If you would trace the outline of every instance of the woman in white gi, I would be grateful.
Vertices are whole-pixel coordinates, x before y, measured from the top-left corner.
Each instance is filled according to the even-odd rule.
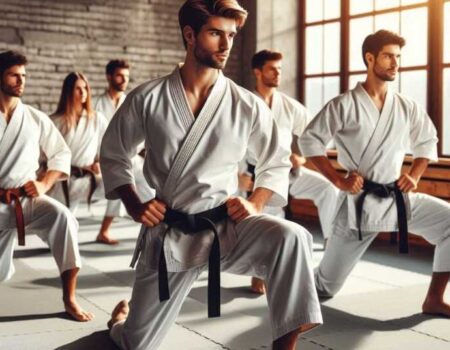
[[[68,206],[74,214],[81,200],[85,200],[89,202],[95,189],[99,183],[100,169],[98,159],[101,140],[107,125],[105,117],[92,109],[90,87],[86,77],[81,72],[71,72],[64,80],[61,94],[57,109],[51,118],[63,136],[72,153],[71,176],[67,183],[57,183],[48,194]]]
[[[363,56],[367,69],[366,81],[357,85],[354,89],[331,100],[313,120],[300,139],[301,152],[310,159],[323,174],[341,190],[337,214],[334,225],[335,229],[316,274],[316,285],[320,295],[331,296],[337,293],[355,265],[379,232],[401,231],[405,224],[410,232],[423,236],[429,242],[436,245],[431,284],[422,306],[423,313],[450,315],[450,305],[444,301],[444,294],[450,274],[450,204],[444,201],[422,193],[412,193],[430,161],[437,161],[437,140],[435,127],[424,109],[411,99],[393,91],[388,85],[397,75],[401,50],[405,43],[404,39],[392,32],[381,30],[367,37],[363,44]],[[349,172],[345,179],[334,169],[326,156],[326,146],[331,139],[335,141],[339,163]],[[410,147],[414,159],[411,168],[402,174],[402,166],[405,155]],[[400,234],[400,247],[407,252],[407,234]],[[406,219],[401,215],[403,199],[406,203]],[[367,194],[363,204],[360,198],[373,188],[377,190]]]
[[[66,178],[70,172],[70,152],[59,132],[44,113],[28,105],[22,103],[20,99],[24,91],[26,76],[25,66],[27,62],[26,57],[15,51],[0,52],[0,256],[0,281],[8,280],[14,274],[13,253],[17,235],[20,245],[25,245],[25,234],[35,234],[49,245],[61,275],[65,311],[77,321],[88,321],[94,318],[92,314],[83,310],[76,301],[76,293],[77,276],[81,263],[77,240],[78,224],[76,220],[67,208],[45,194],[55,182]],[[38,181],[35,174],[39,167],[40,150],[47,156],[47,168]]]
[[[279,140],[277,127],[267,106],[257,97],[234,83],[222,74],[238,28],[244,24],[248,13],[234,0],[187,0],[179,11],[179,18],[187,53],[184,63],[167,76],[144,84],[131,92],[112,120],[104,137],[101,152],[101,161],[107,198],[121,198],[131,216],[143,224],[138,242],[134,262],[140,253],[129,311],[126,301],[121,302],[114,311],[110,322],[112,337],[119,346],[132,350],[156,349],[179,313],[182,304],[200,273],[206,268],[210,251],[217,247],[214,242],[220,241],[219,268],[225,271],[264,278],[267,284],[267,294],[275,349],[294,350],[299,332],[308,330],[322,323],[321,311],[313,281],[312,262],[312,240],[309,233],[297,224],[268,215],[258,215],[266,204],[285,205],[287,196],[290,151]],[[155,189],[157,199],[143,204],[133,188],[131,160],[139,143],[144,140],[148,146],[144,167],[144,174],[151,187]],[[237,190],[237,170],[239,161],[245,158],[248,151],[257,160],[255,190],[248,200],[232,196]],[[177,212],[184,222],[196,226],[198,213],[219,210],[223,213],[216,223],[217,237],[208,229],[187,236],[188,230],[167,225],[171,213]],[[171,297],[160,302],[162,288],[161,276],[166,276]],[[168,273],[161,275],[161,266],[166,266]]]

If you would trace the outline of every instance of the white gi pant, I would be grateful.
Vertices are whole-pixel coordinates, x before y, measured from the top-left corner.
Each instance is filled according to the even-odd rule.
[[[379,232],[364,232],[362,241],[358,240],[358,231],[350,230],[342,225],[339,217],[336,221],[335,231],[328,241],[328,245],[323,258],[315,274],[316,287],[320,296],[330,297],[336,294],[341,288],[354,267]],[[433,272],[450,272],[450,204],[442,200],[423,193],[413,193],[409,195],[411,207],[411,218],[408,222],[408,231],[421,236],[436,247],[433,264]]]
[[[236,226],[238,240],[232,251],[221,260],[221,270],[241,275],[256,276],[265,280],[267,288],[267,294],[273,337],[276,339],[304,325],[323,323],[320,306],[314,284],[312,265],[312,238],[308,231],[297,224],[267,215],[258,215],[248,217]],[[175,321],[184,300],[189,293],[194,282],[206,267],[202,266],[185,271],[167,273],[171,295],[170,300],[160,303],[158,295],[158,271],[152,270],[139,262],[130,305],[130,312],[126,321],[116,323],[111,330],[111,337],[122,349],[144,350],[157,349],[171,326]]]
[[[326,239],[330,238],[333,232],[333,224],[338,196],[339,190],[327,179],[322,174],[304,167],[302,167],[297,175],[291,175],[291,184],[289,192],[295,199],[308,199],[313,201],[318,210],[320,222],[324,238]]]
[[[22,204],[24,216],[26,235],[36,234],[48,245],[53,255],[58,267],[60,273],[75,268],[81,268],[81,260],[78,248],[78,222],[64,205],[45,195],[34,198],[22,197]],[[8,280],[14,274],[15,270],[13,264],[13,253],[17,235],[14,206],[0,203],[0,281]]]

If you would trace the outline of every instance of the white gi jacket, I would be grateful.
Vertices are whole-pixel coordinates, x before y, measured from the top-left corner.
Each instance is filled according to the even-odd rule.
[[[260,99],[223,76],[221,71],[200,114],[194,119],[186,98],[178,66],[172,74],[144,84],[132,91],[116,113],[104,136],[101,151],[101,164],[104,177],[106,197],[111,200],[117,198],[114,188],[133,183],[132,158],[135,154],[137,145],[145,139],[147,154],[144,166],[144,174],[150,186],[155,189],[157,196],[171,208],[187,213],[197,213],[219,206],[237,191],[237,164],[249,153],[257,160],[255,187],[263,187],[274,191],[270,205],[284,206],[287,198],[290,149],[285,149],[280,142],[277,128],[270,111]],[[165,251],[168,271],[182,271],[207,262],[213,235],[209,231],[190,236],[172,229],[166,239]],[[160,236],[165,231],[165,223],[153,228],[142,228],[140,237],[145,236],[142,262],[156,269],[161,245]],[[218,225],[222,256],[229,252],[237,240],[234,224],[229,220]]]
[[[363,87],[360,82],[355,88],[331,100],[318,114],[308,126],[298,142],[303,155],[307,157],[318,156],[326,156],[326,145],[334,138],[337,151],[339,164],[348,171],[357,171],[365,178],[381,184],[395,182],[400,176],[405,154],[411,149],[414,158],[426,158],[432,161],[437,161],[437,139],[435,127],[423,108],[407,97],[388,89],[383,109],[381,113]],[[394,198],[379,198],[369,194],[365,201],[361,221],[361,230],[374,232],[397,230],[397,213]],[[356,205],[359,194],[341,193],[338,202],[338,219],[351,229],[357,230]],[[405,196],[409,218],[410,214],[408,195]]]

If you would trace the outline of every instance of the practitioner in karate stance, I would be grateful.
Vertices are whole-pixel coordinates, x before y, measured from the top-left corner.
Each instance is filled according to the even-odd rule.
[[[130,70],[130,66],[127,60],[114,59],[108,62],[106,66],[106,77],[108,84],[107,90],[101,95],[94,99],[93,105],[95,110],[105,116],[109,123],[117,110],[124,101],[126,96],[125,92],[129,82]],[[123,206],[120,199],[108,200],[103,221],[99,232],[96,238],[96,242],[114,245],[118,243],[118,241],[110,237],[109,228],[110,228],[114,218],[121,215]],[[145,145],[138,146],[138,155],[133,158],[133,168],[136,185],[139,194],[144,201],[154,198],[154,192],[148,185],[143,174],[143,166],[145,154]]]
[[[437,140],[435,127],[423,107],[404,95],[393,91],[388,82],[395,80],[398,72],[401,50],[405,43],[403,38],[392,32],[381,30],[366,38],[362,46],[363,58],[367,68],[367,76],[365,82],[360,83],[353,89],[331,100],[311,122],[300,139],[300,147],[303,155],[309,158],[323,174],[341,190],[333,235],[330,237],[325,254],[316,272],[316,286],[321,296],[332,296],[337,293],[357,262],[380,231],[399,231],[400,252],[408,252],[407,231],[423,236],[429,242],[436,245],[431,283],[422,306],[423,313],[450,316],[450,306],[443,297],[449,279],[450,263],[450,204],[444,201],[422,193],[413,193],[429,162],[437,160]],[[339,162],[347,171],[347,176],[341,176],[332,166],[326,156],[326,146],[331,139],[335,141]],[[409,146],[414,160],[408,171],[402,172],[402,164]]]
[[[156,349],[177,317],[183,302],[200,273],[209,266],[208,300],[210,317],[220,316],[220,270],[263,278],[266,282],[272,329],[274,349],[295,349],[298,335],[322,323],[320,307],[314,286],[311,262],[312,240],[309,233],[299,225],[268,215],[259,215],[265,204],[285,205],[287,196],[290,151],[279,140],[277,127],[269,109],[258,97],[233,83],[222,74],[238,29],[244,24],[247,13],[235,0],[187,0],[179,11],[180,26],[187,51],[185,61],[168,76],[145,83],[130,93],[109,126],[102,143],[101,162],[107,198],[121,198],[131,216],[143,224],[133,260],[138,262],[130,307],[125,300],[118,304],[109,323],[113,340],[124,349]],[[156,199],[143,203],[134,191],[131,160],[136,151],[136,146],[144,140],[148,145],[144,173],[151,187],[156,189]],[[257,160],[255,189],[248,200],[231,196],[237,189],[237,167],[248,151]]]
[[[282,61],[283,57],[280,52],[263,50],[253,55],[252,66],[256,81],[256,93],[269,107],[272,111],[281,133],[281,140],[286,143],[286,148],[293,146],[290,159],[292,166],[289,179],[290,185],[289,192],[295,199],[311,199],[318,208],[320,221],[325,242],[332,235],[332,225],[338,193],[338,189],[328,180],[324,176],[317,172],[304,167],[306,160],[299,152],[293,141],[300,137],[312,118],[306,108],[299,102],[277,90],[281,83]],[[264,281],[254,277],[251,284],[253,292],[264,293]],[[284,217],[284,210],[280,207],[266,207],[263,212]],[[248,159],[249,164],[254,166],[256,162],[252,159]],[[240,177],[249,177],[244,172]]]
[[[77,302],[75,294],[78,270],[81,266],[77,237],[78,223],[66,207],[45,194],[56,181],[66,178],[70,172],[70,151],[58,131],[48,117],[42,112],[20,101],[25,87],[27,58],[14,50],[0,53],[0,281],[8,280],[14,274],[13,253],[17,235],[20,246],[25,244],[25,235],[35,234],[48,244],[61,274],[63,293],[63,300],[66,312],[77,321],[88,321],[94,318],[92,314],[83,310]],[[39,167],[40,149],[47,158],[47,169],[38,181],[35,174]]]
[[[71,211],[75,213],[81,200],[86,200],[90,205],[91,198],[99,183],[100,179],[99,155],[101,140],[106,129],[107,122],[104,116],[92,109],[90,88],[87,79],[81,72],[71,72],[64,80],[60,98],[56,112],[51,117],[70,149],[72,155],[70,179],[56,184],[48,194],[69,207]]]

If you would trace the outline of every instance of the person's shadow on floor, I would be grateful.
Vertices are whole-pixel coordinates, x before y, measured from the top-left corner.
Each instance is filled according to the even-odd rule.
[[[68,344],[66,344],[55,349],[56,350],[76,350],[85,349],[94,350],[98,349],[105,350],[119,350],[119,349],[110,338],[108,329],[103,331],[98,331],[93,333],[89,335],[76,340]]]

